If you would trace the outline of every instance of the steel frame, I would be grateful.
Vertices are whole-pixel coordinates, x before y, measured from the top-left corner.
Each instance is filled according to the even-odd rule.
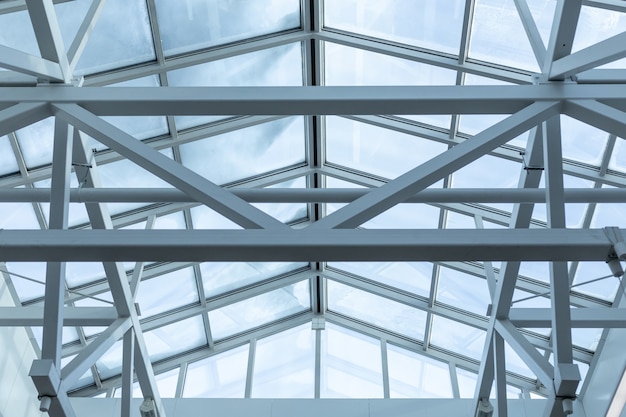
[[[0,309],[0,326],[44,326],[42,357],[32,365],[31,375],[40,395],[53,398],[50,416],[74,416],[66,391],[116,340],[124,338],[123,375],[105,382],[96,377],[97,386],[78,391],[83,396],[122,385],[122,415],[129,415],[134,370],[145,398],[154,398],[159,415],[165,417],[154,374],[181,366],[177,395],[182,395],[186,363],[250,343],[246,397],[251,395],[255,340],[319,318],[380,339],[385,398],[390,395],[385,345],[392,343],[449,362],[454,383],[456,367],[478,371],[475,404],[487,400],[495,379],[498,416],[507,417],[506,383],[541,392],[551,398],[545,416],[564,417],[563,400],[575,399],[580,378],[574,359],[591,362],[591,354],[572,347],[571,327],[625,327],[622,312],[570,293],[571,280],[580,260],[606,260],[613,255],[613,240],[602,230],[589,229],[597,202],[626,202],[624,189],[601,189],[601,184],[626,187],[626,175],[607,170],[612,150],[626,126],[626,72],[593,69],[625,56],[624,33],[572,54],[571,47],[582,5],[625,11],[623,4],[614,0],[559,0],[550,42],[544,46],[525,0],[514,2],[543,74],[537,74],[471,61],[468,56],[474,1],[466,1],[460,56],[449,56],[324,27],[323,0],[302,0],[302,29],[165,60],[153,0],[147,1],[157,62],[76,80],[71,76],[106,0],[95,0],[66,55],[52,0],[27,0],[2,3],[0,14],[28,9],[42,57],[36,57],[0,46],[0,65],[12,71],[0,76],[0,136],[9,134],[21,175],[0,179],[0,202],[33,202],[42,230],[35,232],[0,230],[0,252],[3,261],[48,261],[45,307]],[[287,115],[307,115],[307,163],[261,178],[251,178],[227,187],[216,185],[181,165],[178,145],[280,118]],[[428,312],[429,320],[436,314],[482,329],[487,333],[483,358],[478,362],[429,346],[430,323],[424,341],[414,341],[327,310],[325,280],[333,280]],[[448,144],[451,149],[392,181],[326,163],[323,115],[337,115]],[[434,292],[428,300],[324,267],[325,260],[423,260],[444,262],[466,272],[479,275],[489,282],[493,306],[489,318],[475,317],[436,302]],[[294,42],[303,43],[305,87],[102,89],[107,84],[156,74],[165,88],[169,71]],[[456,86],[412,87],[324,87],[323,43],[331,42],[459,71]],[[213,342],[205,312],[304,279],[310,280],[315,309],[222,341]],[[267,280],[257,286],[235,291],[217,300],[205,299],[197,262],[209,260],[310,260],[309,270]],[[190,265],[195,268],[201,304],[149,320],[141,320],[133,307],[138,285],[158,272]],[[440,179],[447,185],[454,171],[487,154],[545,168],[546,187],[538,189],[541,171],[522,170],[517,190],[455,189],[425,190]],[[440,208],[440,228],[450,210],[474,217],[477,230],[372,231],[357,228],[389,208],[403,202],[428,203]],[[202,314],[209,342],[205,349],[151,365],[142,332]],[[562,159],[559,114],[567,115],[612,134],[599,169]],[[103,260],[107,279],[82,292],[90,296],[111,289],[115,308],[78,308],[64,282],[64,261]],[[127,158],[176,187],[172,190],[104,190],[99,186],[98,165]],[[520,260],[551,260],[551,309],[511,309],[513,289],[530,287],[519,275]],[[190,225],[190,207],[205,204],[248,230],[238,231],[150,231],[155,216],[181,210]],[[55,116],[54,158],[50,167],[32,171],[26,166],[14,131],[50,116]],[[170,136],[142,143],[98,117],[105,115],[167,115]],[[254,202],[308,202],[309,220],[291,229],[249,203]],[[458,114],[513,114],[470,139],[458,132]],[[194,131],[178,132],[173,115],[248,115]],[[105,201],[174,203],[113,220],[105,207]],[[79,345],[62,346],[62,326],[109,326],[87,346],[84,334]],[[382,114],[453,114],[450,129],[442,131]],[[504,371],[504,342],[508,343],[537,375],[535,382]],[[66,230],[69,202],[85,202],[93,230]],[[565,203],[588,203],[583,230],[565,230]],[[463,87],[464,74],[475,74],[518,84],[513,86]],[[306,175],[308,190],[250,189]],[[563,188],[563,174],[592,180],[597,188],[587,190]],[[340,178],[372,189],[324,189],[325,177]],[[523,157],[505,142],[529,130],[529,141]],[[521,331],[521,327],[553,327],[551,339],[543,339]],[[112,149],[93,155],[86,147],[87,133]],[[547,224],[532,221],[534,203],[547,203]],[[110,230],[141,219],[150,219],[145,231]],[[499,213],[482,203],[515,202],[512,213]],[[69,189],[70,161],[86,187]],[[319,360],[320,332],[316,332],[316,398],[320,392]],[[324,202],[348,202],[346,207],[326,216]],[[485,230],[483,219],[510,226],[509,230]],[[51,189],[34,190],[33,182],[52,177]],[[120,260],[137,261],[134,273],[128,278]],[[173,147],[175,161],[158,154],[157,149]],[[534,347],[554,353],[554,368]],[[60,358],[72,353],[79,355],[61,370]],[[149,272],[143,261],[169,261]],[[47,223],[39,202],[50,202],[50,219]],[[439,262],[433,266],[433,289],[439,277]],[[493,260],[506,260],[498,272],[490,265]],[[479,272],[471,261],[486,260]],[[530,284],[536,294],[542,291],[538,284]],[[572,304],[598,308],[571,309]]]

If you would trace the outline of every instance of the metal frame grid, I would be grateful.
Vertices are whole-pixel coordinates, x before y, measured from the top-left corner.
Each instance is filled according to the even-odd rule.
[[[626,124],[626,72],[594,68],[626,56],[624,33],[573,54],[571,49],[582,4],[626,13],[623,1],[558,0],[550,43],[544,45],[525,0],[514,1],[542,73],[536,74],[469,59],[469,47],[475,2],[466,0],[459,56],[453,56],[324,27],[323,0],[302,0],[302,28],[166,59],[163,49],[154,0],[147,0],[156,61],[79,78],[72,75],[106,0],[95,0],[66,54],[52,0],[17,0],[0,3],[0,14],[28,10],[42,57],[36,57],[0,45],[0,66],[10,70],[0,74],[0,136],[8,135],[21,172],[0,179],[2,202],[32,202],[41,231],[0,231],[1,261],[47,261],[45,297],[29,301],[22,307],[0,309],[1,326],[44,326],[41,359],[34,362],[31,374],[40,396],[51,398],[50,416],[73,416],[69,395],[89,396],[122,388],[122,416],[129,415],[134,374],[144,397],[153,399],[159,415],[165,416],[154,375],[180,367],[177,396],[181,396],[187,364],[247,344],[251,345],[245,396],[250,396],[255,341],[311,321],[316,331],[315,397],[320,397],[320,338],[324,320],[380,340],[385,394],[390,396],[385,346],[391,344],[450,363],[451,381],[456,381],[456,367],[478,373],[475,407],[485,405],[495,379],[497,416],[507,416],[506,384],[550,398],[546,416],[565,416],[563,403],[576,398],[580,375],[574,360],[591,364],[602,351],[601,344],[595,353],[571,345],[571,328],[624,328],[620,306],[621,291],[613,303],[569,291],[579,261],[618,261],[623,235],[619,229],[589,230],[597,203],[626,201],[626,176],[608,168],[613,149]],[[179,145],[276,120],[289,115],[305,115],[306,163],[221,187],[180,164]],[[325,162],[325,115],[333,115],[446,144],[450,150],[392,180]],[[296,42],[302,45],[304,87],[179,88],[100,87],[156,74],[162,87],[167,87],[169,71]],[[324,44],[334,43],[458,71],[455,87],[324,87]],[[309,280],[312,309],[215,342],[207,312],[304,280]],[[328,309],[328,281],[339,283],[427,312],[424,340],[416,340]],[[309,267],[212,298],[205,296],[198,262],[205,261],[307,261]],[[134,306],[140,283],[189,266],[194,269],[200,303],[142,320]],[[330,261],[434,261],[430,297],[422,297],[325,265]],[[518,190],[449,189],[452,173],[485,154],[523,163]],[[438,302],[434,292],[443,266],[487,280],[492,304],[488,317],[477,316]],[[208,345],[151,364],[143,333],[192,317],[202,316]],[[608,142],[599,166],[563,160],[559,114],[564,114],[607,132]],[[440,209],[439,230],[359,230],[367,221],[402,202],[428,203]],[[482,360],[478,361],[429,344],[435,315],[484,330],[487,334]],[[32,170],[27,167],[14,131],[50,116],[55,116],[53,164]],[[126,158],[172,185],[174,189],[101,189],[99,166]],[[156,217],[182,211],[188,229],[192,229],[191,208],[204,204],[247,230],[239,231],[151,231]],[[169,134],[141,142],[97,116],[166,115]],[[102,261],[107,278],[75,290],[65,284],[66,261]],[[308,217],[287,226],[249,203],[254,202],[307,202]],[[102,381],[94,362],[121,338],[124,344],[122,375]],[[459,132],[459,114],[511,114],[505,119],[471,138]],[[540,296],[550,293],[551,309],[510,308],[516,287]],[[175,115],[243,115],[187,131],[178,131]],[[519,275],[521,260],[550,260],[550,285]],[[504,370],[504,340],[538,377],[533,380]],[[452,114],[450,129],[438,129],[387,114]],[[565,230],[565,203],[587,204],[581,229]],[[90,223],[68,231],[69,202],[85,203]],[[476,230],[444,230],[447,213],[460,213],[475,219]],[[472,87],[462,85],[467,73],[517,84],[513,86]],[[112,217],[105,202],[150,202],[151,206]],[[113,307],[74,307],[75,301],[96,296],[111,290]],[[305,175],[307,189],[291,190],[262,188]],[[594,182],[593,189],[568,189],[563,184],[564,173]],[[366,186],[368,190],[325,188],[328,177]],[[61,342],[63,325],[78,327],[79,341],[65,346]],[[95,385],[68,392],[83,373],[91,370]],[[526,131],[529,143],[523,153],[506,143]],[[532,218],[534,203],[547,204],[547,223]],[[106,330],[88,343],[82,326],[106,326]],[[87,134],[111,149],[94,153],[89,148]],[[113,230],[145,219],[146,231]],[[554,329],[549,338],[525,331],[523,327]],[[512,212],[486,207],[485,203],[514,203]],[[72,170],[82,182],[80,190],[69,187]],[[349,203],[335,212],[327,215],[327,203]],[[50,189],[35,189],[34,182],[50,178]],[[485,221],[505,226],[505,230],[485,230]],[[137,262],[129,276],[120,261]],[[174,161],[156,151],[171,147]],[[51,203],[48,221],[41,206],[42,202]],[[17,278],[3,267],[6,283]],[[426,188],[443,179],[443,190]],[[62,368],[60,358],[78,355]],[[490,261],[503,261],[501,268],[495,268]],[[545,173],[545,189],[537,188]]]

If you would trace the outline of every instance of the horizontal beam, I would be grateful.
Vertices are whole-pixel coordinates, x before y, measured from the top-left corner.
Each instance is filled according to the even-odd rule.
[[[23,102],[45,102],[59,104],[78,104],[96,115],[234,115],[313,115],[390,114],[507,114],[514,113],[538,101],[584,100],[595,99],[608,103],[624,104],[626,94],[626,86],[600,85],[555,84],[551,85],[458,86],[294,87],[172,87],[164,88],[120,87],[109,89],[90,87],[43,86],[32,88],[0,87],[0,108],[8,103]]]
[[[461,188],[459,189],[426,189],[405,201],[407,203],[459,203],[463,202],[482,203],[545,203],[546,194],[544,189],[507,189]],[[232,188],[231,192],[245,201],[255,203],[349,203],[370,192],[371,189],[338,188],[328,189],[289,189],[285,188],[245,189]],[[70,201],[76,203],[113,202],[196,202],[196,200],[180,190],[169,188],[76,188],[70,190]],[[614,188],[574,188],[565,190],[565,203],[626,203],[626,189]],[[16,188],[14,189],[0,189],[0,202],[50,202],[50,189]]]
[[[570,310],[572,328],[626,328],[626,309],[616,308],[575,308]],[[547,308],[512,308],[509,315],[510,320],[516,327],[539,328],[548,328],[552,327],[551,316],[551,309]]]
[[[274,230],[0,230],[0,259],[7,261],[132,261],[263,261],[399,261],[494,260],[529,261],[606,260],[613,246],[602,229],[462,230],[340,230]]]
[[[112,307],[65,307],[63,311],[63,326],[110,326],[118,317],[116,310]],[[0,327],[29,326],[43,326],[44,321],[43,316],[43,308],[35,307],[0,307]]]

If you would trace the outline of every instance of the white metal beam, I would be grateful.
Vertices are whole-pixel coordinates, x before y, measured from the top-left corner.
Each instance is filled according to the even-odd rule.
[[[52,0],[25,0],[30,18],[41,55],[44,60],[48,60],[57,63],[62,75],[62,81],[68,82],[71,77],[68,61],[62,37],[61,32]]]
[[[550,75],[550,79],[561,79],[617,60],[626,56],[626,49],[624,46],[626,43],[626,32],[624,32],[557,60],[553,63]]]
[[[514,0],[517,10],[528,38],[539,67],[542,67],[546,56],[546,49],[532,14],[528,5],[527,0]]]
[[[486,129],[469,140],[459,144],[362,197],[310,226],[311,229],[352,228],[357,227],[379,214],[401,202],[420,191],[506,142],[532,128],[550,116],[559,112],[560,103],[546,102],[533,104],[502,121]]]
[[[32,55],[1,45],[0,46],[0,67],[36,77],[47,81],[64,82],[63,74],[58,63]]]
[[[152,261],[156,258],[162,261],[296,261],[419,260],[429,261],[450,260],[525,260],[530,261],[605,260],[612,249],[612,245],[602,229],[593,229],[467,230],[311,230],[57,230],[0,230],[0,256],[8,261]]]
[[[626,112],[594,100],[578,100],[574,101],[567,101],[564,105],[564,113],[583,122],[610,133],[620,136],[624,136],[624,132],[626,128]]]
[[[59,115],[83,131],[159,177],[238,224],[246,228],[258,228],[281,229],[289,227],[255,207],[235,196],[229,191],[216,185],[205,178],[144,144],[131,136],[77,105],[55,105]]]
[[[117,314],[115,309],[111,307],[64,307],[63,316],[63,326],[108,326],[114,322],[117,318]],[[39,307],[0,307],[0,326],[4,327],[43,326],[44,322],[43,315],[43,309]]]
[[[526,189],[451,188],[447,189],[426,189],[407,199],[402,203],[546,203],[546,194],[544,189]],[[338,188],[302,189],[272,188],[233,188],[228,190],[245,201],[255,203],[349,203],[371,192],[372,189]],[[180,190],[169,188],[108,188],[70,188],[70,202],[77,203],[126,202],[196,202],[196,200]],[[571,188],[564,190],[564,202],[569,203],[626,203],[626,188]],[[0,188],[0,202],[50,202],[50,189],[42,188]]]
[[[582,5],[582,0],[558,0],[556,6],[552,29],[543,68],[543,74],[548,75],[552,73],[552,66],[555,61],[570,54],[572,49],[577,26]]]
[[[104,7],[106,0],[94,0],[91,5],[86,14],[81,25],[78,30],[73,41],[68,50],[67,54],[67,58],[69,62],[69,69],[70,73],[73,73],[87,44],[90,35]]]
[[[56,86],[22,87],[0,87],[0,107],[20,102],[26,103],[41,102],[78,105],[97,115],[233,115],[294,115],[417,114],[512,114],[536,102],[595,99],[611,104],[625,104],[626,85],[586,85],[553,83],[537,85],[453,86],[436,86],[294,87],[177,87],[159,88],[125,87],[107,88]]]

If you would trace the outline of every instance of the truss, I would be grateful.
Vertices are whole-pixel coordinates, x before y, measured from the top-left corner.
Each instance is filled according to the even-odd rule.
[[[545,417],[565,417],[567,405],[585,391],[576,361],[589,364],[602,352],[602,344],[595,353],[573,344],[571,328],[625,328],[620,293],[611,301],[572,291],[573,279],[580,261],[610,261],[613,267],[626,257],[623,231],[614,224],[591,227],[597,204],[626,204],[626,173],[608,169],[617,142],[626,130],[626,71],[597,68],[626,56],[624,32],[572,54],[573,41],[582,4],[626,13],[626,7],[619,1],[558,0],[550,40],[545,46],[526,0],[514,1],[541,73],[535,73],[470,59],[468,54],[475,0],[465,2],[460,54],[456,56],[324,27],[323,0],[302,0],[301,28],[172,57],[165,58],[154,0],[146,0],[156,55],[155,61],[81,77],[73,76],[106,1],[94,0],[68,49],[63,45],[53,0],[1,1],[0,14],[27,11],[35,31],[40,57],[0,45],[0,90],[0,137],[7,134],[20,171],[0,179],[1,203],[27,203],[34,207],[40,230],[0,230],[0,260],[4,262],[46,262],[45,292],[15,307],[0,307],[0,326],[44,326],[41,354],[29,373],[51,417],[74,416],[70,398],[122,390],[122,416],[129,416],[135,374],[144,398],[153,399],[158,415],[166,417],[155,375],[180,367],[176,396],[180,396],[188,364],[248,344],[250,348],[245,395],[250,398],[256,341],[310,322],[315,330],[315,398],[320,398],[320,339],[326,322],[378,339],[383,356],[384,396],[389,397],[387,343],[448,363],[453,382],[458,368],[478,373],[473,408],[487,404],[494,381],[497,416],[507,416],[507,384],[548,397]],[[304,161],[232,181],[217,182],[181,162],[181,146],[287,118],[304,115]],[[327,160],[325,116],[334,116],[435,143],[448,149],[392,179]],[[168,72],[294,43],[302,45],[303,87],[168,87]],[[456,86],[326,86],[324,78],[324,46],[332,43],[456,71]],[[210,312],[305,281],[310,291],[310,307],[220,339],[212,331]],[[424,337],[407,336],[381,325],[328,308],[328,286],[339,284],[420,312],[425,318]],[[309,265],[216,295],[205,295],[200,261],[291,261]],[[194,271],[198,302],[144,319],[136,307],[138,288],[151,280],[189,267]],[[332,265],[342,261],[432,261],[430,294],[418,295]],[[442,267],[487,281],[490,303],[488,315],[472,313],[438,301],[435,291]],[[151,362],[145,333],[192,318],[200,318],[207,344]],[[452,188],[452,175],[487,155],[520,166],[518,188]],[[606,132],[606,148],[599,164],[576,161],[563,157],[561,114]],[[486,336],[480,359],[431,344],[433,321],[441,318],[483,331]],[[53,117],[52,164],[29,167],[15,131]],[[435,229],[404,229],[404,225],[373,230],[367,224],[403,204],[426,205],[439,211]],[[159,187],[104,188],[102,167],[127,160],[159,179]],[[166,116],[168,133],[139,141],[105,116]],[[66,282],[67,262],[101,262],[105,277],[73,289]],[[95,362],[121,339],[123,354],[122,371],[102,380]],[[194,230],[192,211],[208,207],[237,230]],[[469,114],[504,115],[503,119],[472,136],[459,131],[459,116]],[[283,222],[254,203],[305,204],[306,215]],[[512,308],[516,289],[549,299],[551,308]],[[549,261],[549,283],[519,274],[523,261]],[[537,378],[530,378],[505,370],[505,341]],[[177,128],[177,116],[230,116],[220,121],[185,130]],[[152,230],[156,219],[176,212],[184,217],[185,230]],[[449,128],[436,127],[402,117],[408,115],[451,115]],[[147,76],[157,76],[161,87],[102,87]],[[566,206],[573,203],[586,205],[580,226],[567,228]],[[446,229],[446,217],[455,213],[472,220],[475,230]],[[467,74],[485,77],[515,85],[463,86]],[[84,203],[88,220],[70,225],[70,203]],[[62,327],[78,327],[79,341],[63,345]],[[112,214],[107,203],[142,203],[140,208]],[[97,299],[109,291],[108,307],[80,307],[80,301]],[[592,182],[591,188],[567,187],[564,175]],[[271,187],[302,177],[306,188],[291,189]],[[23,278],[4,265],[2,269],[6,283]],[[84,372],[92,372],[94,384],[76,387]],[[546,204],[545,220],[532,217],[536,204]],[[326,188],[330,181],[342,181],[362,188]],[[84,329],[95,326],[107,328],[88,340]],[[146,230],[117,230],[144,221]],[[523,329],[553,329],[549,337]],[[524,136],[525,149],[511,142]],[[489,204],[510,203],[510,211]],[[94,138],[103,149],[92,149]],[[49,203],[48,217],[41,203]],[[62,367],[62,358],[74,357]],[[72,186],[72,174],[80,185]]]

